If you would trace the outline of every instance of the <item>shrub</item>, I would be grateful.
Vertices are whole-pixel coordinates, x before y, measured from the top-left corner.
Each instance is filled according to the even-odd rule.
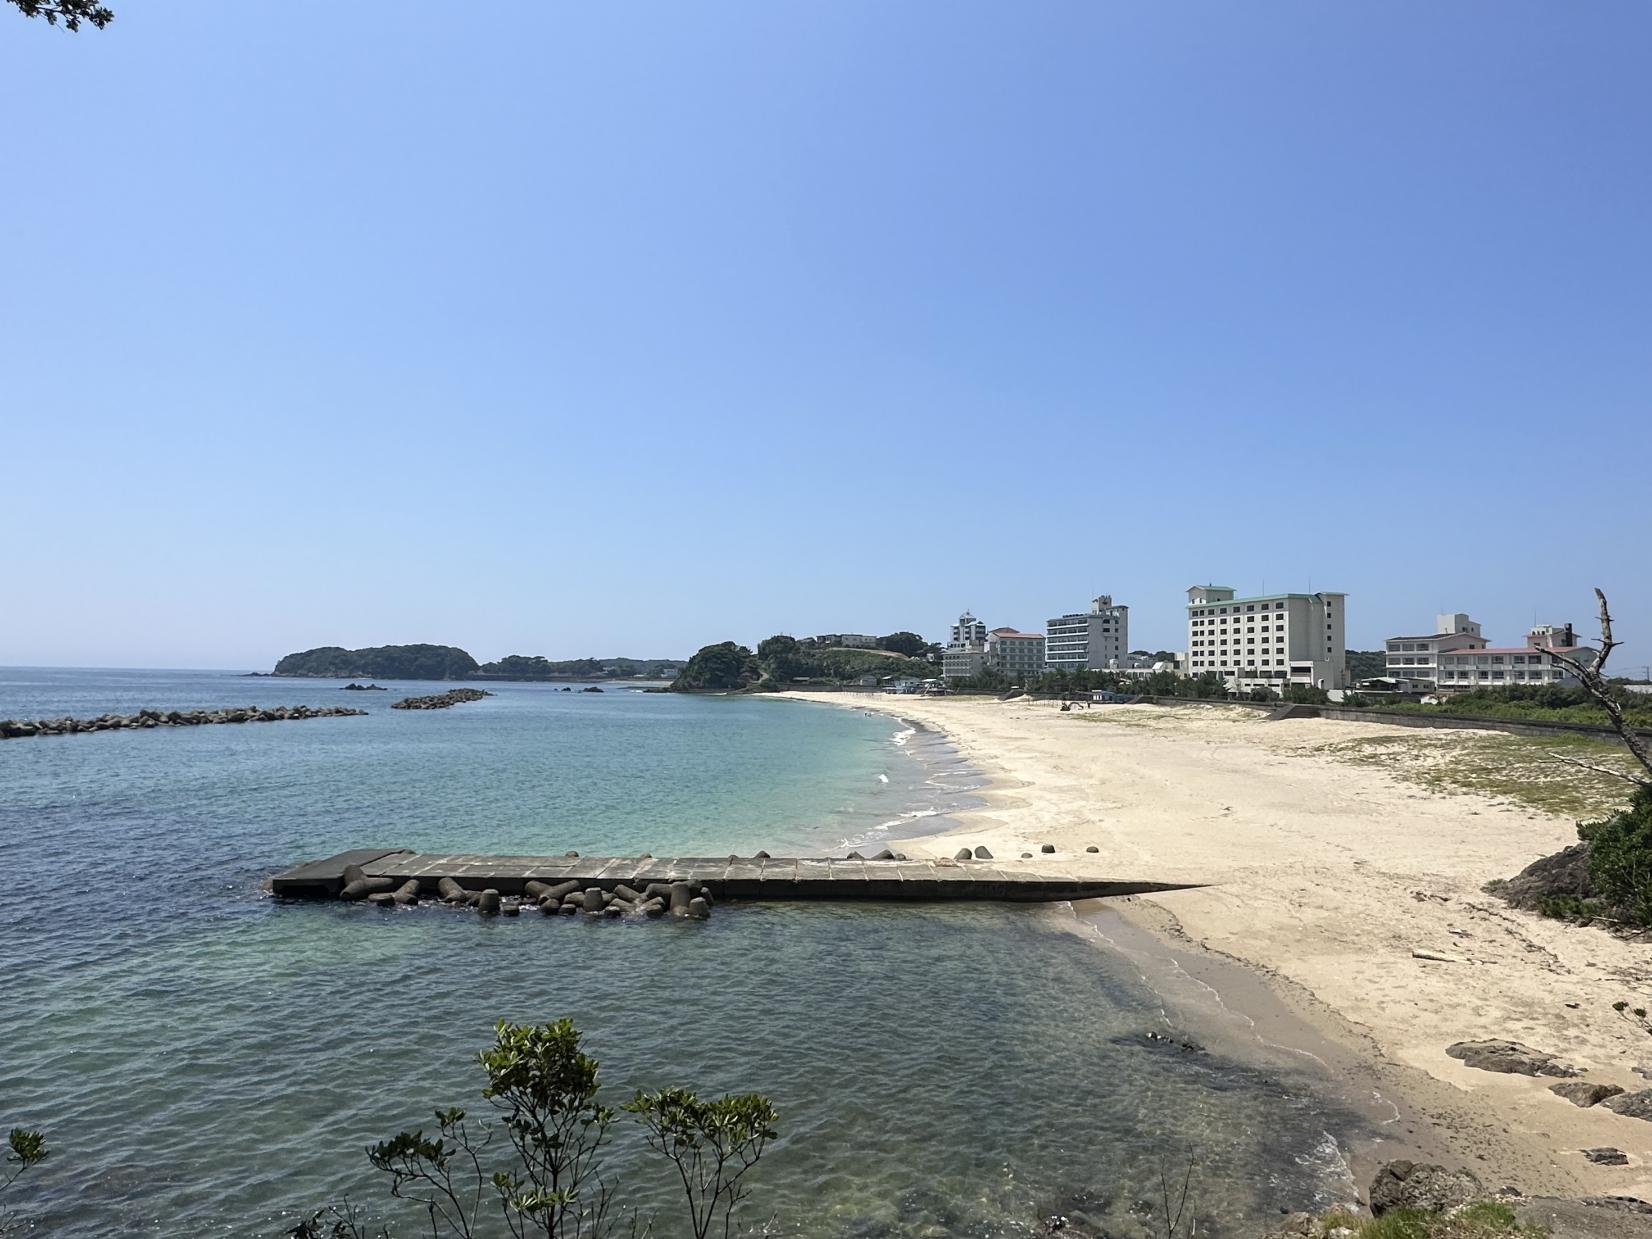
[[[1652,925],[1652,783],[1638,785],[1627,807],[1600,821],[1578,825],[1579,837],[1591,844],[1590,877],[1605,900],[1623,918],[1641,926]]]

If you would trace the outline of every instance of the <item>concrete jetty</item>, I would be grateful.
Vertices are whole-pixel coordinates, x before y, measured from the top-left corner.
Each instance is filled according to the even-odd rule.
[[[521,895],[529,880],[552,885],[571,881],[610,892],[621,885],[641,890],[653,883],[681,883],[712,888],[720,899],[759,901],[828,900],[853,901],[1062,901],[1189,889],[1192,884],[1120,879],[1095,872],[1095,859],[1041,854],[1030,860],[890,860],[823,858],[646,858],[518,856],[419,853],[403,849],[358,849],[297,866],[270,879],[274,894],[295,899],[334,899],[343,887],[345,866],[359,866],[368,878],[386,878],[398,885],[412,880],[432,893],[444,877],[471,891],[493,890],[503,895]]]

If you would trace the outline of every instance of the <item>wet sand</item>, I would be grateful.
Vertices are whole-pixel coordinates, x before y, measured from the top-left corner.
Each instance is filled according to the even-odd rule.
[[[1074,926],[1134,958],[1153,985],[1205,1010],[1205,1026],[1256,1052],[1319,1058],[1382,1136],[1350,1154],[1361,1191],[1377,1161],[1403,1155],[1470,1167],[1492,1189],[1509,1183],[1529,1194],[1652,1193],[1652,1124],[1600,1109],[1580,1109],[1548,1092],[1549,1080],[1476,1071],[1444,1054],[1452,1042],[1504,1036],[1556,1054],[1593,1080],[1634,1090],[1650,1085],[1633,1068],[1652,1065],[1652,1037],[1611,1009],[1615,1000],[1652,1006],[1652,952],[1645,946],[1512,910],[1481,887],[1577,839],[1573,820],[1481,794],[1427,789],[1393,765],[1351,764],[1323,751],[1327,744],[1404,731],[1380,725],[1308,719],[1269,723],[1259,713],[1220,706],[1111,706],[1064,715],[1051,703],[842,694],[796,695],[829,705],[877,709],[942,730],[990,784],[953,830],[908,842],[912,854],[948,855],[961,845],[984,845],[1004,859],[1048,844],[1116,876],[1205,883],[1204,888],[1076,907]],[[1594,1166],[1581,1152],[1605,1144],[1627,1151],[1628,1167]],[[1460,732],[1435,744],[1473,743],[1485,733]]]

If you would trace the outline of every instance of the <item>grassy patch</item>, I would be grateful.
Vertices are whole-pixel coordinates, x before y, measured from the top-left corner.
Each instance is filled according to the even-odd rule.
[[[1541,812],[1576,818],[1598,817],[1623,807],[1630,789],[1622,780],[1567,763],[1564,757],[1628,773],[1632,762],[1623,747],[1582,737],[1562,736],[1539,738],[1490,733],[1432,732],[1413,735],[1365,737],[1318,746],[1313,750],[1349,764],[1381,768],[1398,779],[1435,792],[1479,794]]]
[[[1511,1207],[1502,1201],[1476,1201],[1451,1214],[1441,1214],[1405,1209],[1391,1211],[1378,1218],[1367,1218],[1334,1211],[1319,1219],[1320,1235],[1327,1236],[1337,1229],[1351,1229],[1354,1239],[1541,1239],[1548,1234],[1545,1230],[1519,1224]]]

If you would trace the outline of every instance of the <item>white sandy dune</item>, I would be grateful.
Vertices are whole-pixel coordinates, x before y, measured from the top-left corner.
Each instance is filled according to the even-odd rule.
[[[1652,1035],[1612,1009],[1617,1000],[1652,1009],[1652,947],[1512,910],[1481,887],[1577,839],[1573,820],[1468,793],[1428,790],[1390,766],[1353,764],[1316,751],[1328,742],[1398,734],[1401,728],[1323,720],[1268,722],[1259,714],[1228,707],[1109,706],[1065,715],[1048,703],[834,695],[815,700],[895,712],[947,732],[970,762],[994,780],[987,807],[965,816],[963,829],[909,845],[908,851],[947,855],[961,845],[986,844],[997,858],[1016,858],[1046,842],[1111,876],[1209,884],[1149,898],[1174,933],[1266,972],[1326,1029],[1376,1060],[1387,1086],[1408,1099],[1416,1122],[1492,1187],[1511,1182],[1525,1191],[1652,1193],[1652,1122],[1576,1107],[1548,1092],[1552,1081],[1473,1070],[1445,1055],[1445,1046],[1461,1040],[1506,1037],[1552,1053],[1585,1071],[1585,1078],[1634,1090],[1652,1085],[1633,1068],[1652,1065]],[[1630,1154],[1627,1168],[1590,1165],[1580,1150],[1608,1144]],[[1433,750],[1481,742],[1484,733],[1429,733]]]

